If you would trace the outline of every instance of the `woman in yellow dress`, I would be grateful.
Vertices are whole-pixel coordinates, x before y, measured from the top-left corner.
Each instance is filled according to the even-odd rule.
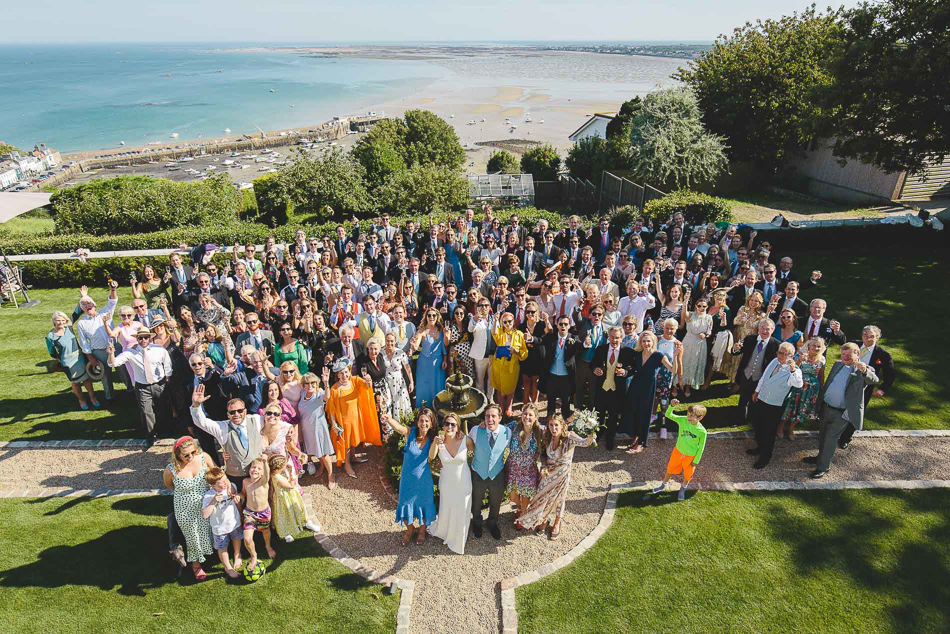
[[[748,296],[744,305],[738,311],[734,323],[734,341],[738,342],[757,331],[759,322],[766,314],[763,309],[763,297],[760,291],[755,291]],[[738,391],[738,383],[736,376],[741,357],[741,352],[734,356],[730,351],[725,353],[721,368],[721,372],[729,378],[733,393]]]
[[[352,478],[357,478],[352,465],[353,449],[361,444],[370,444],[380,446],[382,442],[372,384],[360,377],[352,377],[350,360],[344,357],[336,360],[331,370],[337,375],[337,383],[330,389],[325,411],[330,421],[331,433],[337,460],[337,466],[343,465],[345,473]],[[356,462],[366,462],[364,458]]]
[[[492,334],[497,347],[491,368],[491,384],[498,392],[498,402],[505,416],[512,416],[511,406],[519,377],[521,361],[527,358],[529,352],[522,332],[514,328],[514,317],[512,313],[504,312],[496,328]]]

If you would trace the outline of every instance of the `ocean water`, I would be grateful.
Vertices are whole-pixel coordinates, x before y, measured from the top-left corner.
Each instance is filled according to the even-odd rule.
[[[105,45],[41,46],[0,46],[0,140],[27,149],[40,142],[65,152],[117,147],[122,140],[131,148],[155,141],[169,142],[172,133],[179,133],[179,140],[223,137],[227,127],[235,134],[319,124],[335,116],[362,113],[370,105],[412,94],[453,72],[449,68],[421,61],[345,59],[330,59],[302,56],[284,52],[246,52],[213,49],[207,46],[137,45]]]

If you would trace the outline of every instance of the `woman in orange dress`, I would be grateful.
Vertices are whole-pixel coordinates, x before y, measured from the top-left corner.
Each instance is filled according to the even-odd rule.
[[[330,420],[331,434],[337,459],[337,466],[343,465],[345,473],[350,477],[357,478],[351,461],[354,448],[364,443],[378,446],[382,444],[375,400],[372,384],[360,377],[352,377],[350,360],[344,357],[336,360],[331,368],[337,378],[337,382],[330,390],[325,410]]]

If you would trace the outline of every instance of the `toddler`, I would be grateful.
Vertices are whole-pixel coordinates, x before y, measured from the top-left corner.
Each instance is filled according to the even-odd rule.
[[[273,524],[278,536],[288,542],[294,541],[293,535],[299,532],[305,528],[313,532],[320,531],[319,523],[308,519],[303,499],[297,485],[297,479],[295,471],[283,455],[274,455],[269,458],[269,465],[273,487]]]
[[[206,472],[205,479],[211,488],[205,492],[202,501],[202,517],[210,520],[214,546],[228,576],[235,578],[239,577],[237,570],[242,565],[241,554],[243,534],[240,509],[238,503],[240,499],[235,486],[228,480],[223,469],[219,467],[212,467]],[[234,555],[234,564],[233,568],[228,550],[229,543],[233,545]]]
[[[268,502],[269,494],[269,471],[267,461],[262,457],[258,457],[249,464],[248,471],[249,476],[243,480],[241,496],[244,502],[243,518],[244,541],[251,556],[248,566],[248,570],[255,570],[258,565],[257,551],[254,542],[254,534],[256,530],[260,531],[264,539],[267,555],[272,559],[276,556],[276,552],[272,549],[270,528],[271,518],[271,509]]]

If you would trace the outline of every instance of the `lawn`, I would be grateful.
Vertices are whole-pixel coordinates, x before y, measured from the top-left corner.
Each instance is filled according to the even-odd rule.
[[[595,546],[570,566],[516,591],[520,632],[842,632],[950,632],[950,491],[844,491],[722,493],[701,492],[675,504],[675,494],[666,494],[651,502],[642,502],[642,490],[621,495],[614,524]]]
[[[950,341],[932,326],[921,325],[918,320],[940,324],[950,312],[950,294],[934,291],[944,282],[950,258],[938,250],[895,251],[883,259],[880,253],[853,249],[846,255],[828,251],[813,252],[795,256],[795,267],[801,277],[818,268],[824,273],[819,287],[803,293],[803,300],[824,297],[829,303],[828,316],[840,320],[849,339],[858,339],[863,325],[874,322],[883,330],[882,344],[893,354],[897,369],[897,380],[886,398],[872,400],[865,422],[870,429],[944,429],[950,427],[950,383],[939,367],[950,356]],[[60,309],[70,313],[79,297],[76,289],[36,290],[30,296],[42,300],[39,306],[23,310],[0,308],[0,358],[5,359],[0,371],[0,440],[29,439],[42,440],[122,438],[139,436],[137,411],[131,397],[120,398],[111,410],[81,412],[62,372],[48,372],[49,359],[43,339],[49,329],[51,312]],[[718,381],[701,397],[710,409],[704,422],[710,428],[734,428],[738,396],[729,394],[723,381]],[[103,288],[91,292],[102,305],[107,294]],[[120,303],[130,302],[128,289],[120,289]],[[837,345],[828,354],[829,363],[837,358]]]
[[[42,208],[27,212],[0,224],[0,230],[5,230],[12,233],[29,234],[43,234],[52,233],[54,229],[54,221],[47,210]]]
[[[780,213],[789,220],[821,220],[850,218],[866,216],[877,217],[885,215],[882,210],[894,208],[878,207],[848,207],[825,201],[811,200],[804,198],[793,198],[769,192],[751,192],[724,199],[731,204],[737,221],[750,223],[757,222],[769,222]]]
[[[165,517],[172,509],[171,497],[146,497],[2,500],[0,504],[5,520],[0,527],[0,539],[5,545],[0,581],[0,610],[8,632],[64,632],[275,631],[296,632],[345,630],[356,632],[391,632],[395,629],[399,595],[385,595],[383,587],[360,578],[328,556],[314,540],[303,535],[294,544],[276,543],[277,557],[273,562],[266,560],[267,574],[254,584],[225,577],[220,563],[208,573],[208,580],[197,584],[188,572],[176,577],[177,566],[168,557]]]

